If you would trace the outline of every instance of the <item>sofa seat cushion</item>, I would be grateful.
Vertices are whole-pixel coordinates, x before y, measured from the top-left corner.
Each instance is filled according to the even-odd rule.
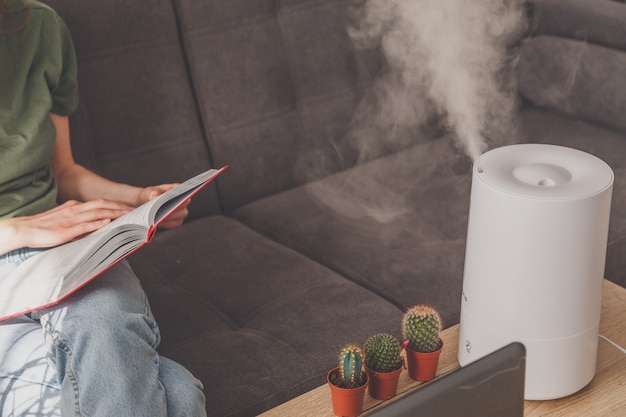
[[[431,303],[441,310],[446,327],[458,323],[470,182],[470,165],[447,139],[443,138],[420,144],[401,152],[363,164],[343,172],[257,201],[242,207],[230,214],[265,235],[296,250],[338,272],[403,309],[416,303]]]
[[[530,108],[521,113],[521,118],[524,129],[529,141],[537,143],[545,143],[572,147],[593,154],[606,162],[613,170],[615,174],[610,222],[605,276],[611,280],[626,288],[626,261],[624,255],[626,251],[626,161],[624,157],[626,153],[626,133],[607,129],[564,116],[544,109]]]
[[[208,415],[248,416],[257,414],[324,383],[326,373],[334,366],[341,345],[350,342],[362,344],[370,335],[383,331],[393,333],[399,337],[401,310],[375,294],[306,257],[262,236],[234,219],[221,216],[212,216],[190,222],[178,229],[159,233],[152,243],[131,257],[131,262],[147,293],[162,333],[161,354],[182,363],[205,385]],[[242,395],[232,395],[234,389]]]

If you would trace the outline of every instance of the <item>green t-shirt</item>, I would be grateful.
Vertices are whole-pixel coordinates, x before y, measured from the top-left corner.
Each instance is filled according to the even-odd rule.
[[[50,162],[55,145],[56,131],[49,116],[50,112],[61,115],[69,115],[75,110],[78,101],[76,57],[68,29],[57,13],[47,6],[36,1],[26,0],[9,0],[0,22],[0,218],[35,214],[56,206],[56,184],[50,168]]]

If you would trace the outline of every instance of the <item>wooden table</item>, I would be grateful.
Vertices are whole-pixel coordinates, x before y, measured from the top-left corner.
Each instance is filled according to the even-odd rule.
[[[571,416],[583,416],[622,417],[626,416],[626,355],[606,340],[600,337],[598,349],[597,370],[594,378],[589,385],[577,393],[561,399],[545,401],[525,401],[525,417],[548,416],[552,417]],[[605,279],[603,287],[602,313],[600,327],[600,334],[608,338],[622,347],[626,347],[626,289],[625,289]],[[327,417],[334,417],[328,385],[323,385],[260,415],[264,417],[304,416]],[[459,367],[457,357],[458,337],[459,329],[457,325],[442,332],[445,347],[440,359],[437,375],[442,375]],[[408,372],[404,371],[400,378],[397,398],[418,388],[421,383],[408,378]],[[384,402],[373,399],[366,394],[362,416],[366,416]]]

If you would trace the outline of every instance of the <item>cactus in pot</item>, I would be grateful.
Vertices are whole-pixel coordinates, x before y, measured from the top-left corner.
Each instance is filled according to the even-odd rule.
[[[366,371],[370,379],[368,387],[369,392],[372,397],[377,399],[384,400],[391,398],[396,395],[397,388],[400,374],[402,370],[403,361],[400,355],[402,348],[399,342],[394,336],[385,333],[381,333],[370,337],[364,344],[364,350]]]
[[[326,377],[330,388],[333,410],[337,416],[350,417],[355,417],[361,412],[366,388],[369,380],[363,366],[363,353],[361,349],[355,345],[351,344],[342,348],[339,355],[339,366],[331,370]]]
[[[331,381],[333,384],[341,388],[356,388],[362,386],[366,381],[365,373],[363,367],[363,354],[361,349],[357,346],[353,344],[349,344],[341,349],[339,356],[339,362],[338,371],[335,376]]]
[[[374,371],[385,373],[397,370],[402,366],[402,360],[400,355],[401,349],[399,341],[392,335],[381,333],[371,337],[365,342],[364,347],[365,363],[368,368]]]
[[[425,305],[418,305],[408,309],[403,316],[402,321],[402,329],[403,337],[407,340],[408,344],[406,351],[407,355],[407,365],[409,376],[413,379],[420,381],[429,381],[435,377],[440,354],[443,347],[443,342],[440,337],[440,332],[442,329],[442,320],[440,314],[434,307]]]
[[[442,328],[442,320],[440,314],[434,307],[425,305],[418,305],[410,308],[406,311],[402,319],[402,330],[404,339],[409,341],[408,349],[418,352],[433,352],[438,350],[441,344],[440,335]]]

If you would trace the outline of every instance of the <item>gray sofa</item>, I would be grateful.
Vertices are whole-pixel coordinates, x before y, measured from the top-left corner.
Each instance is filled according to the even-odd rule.
[[[211,167],[230,167],[216,182],[193,199],[189,220],[180,229],[160,232],[152,243],[131,257],[131,264],[142,281],[162,331],[161,353],[184,364],[204,383],[209,416],[253,416],[326,382],[325,374],[334,364],[337,350],[347,342],[361,343],[373,333],[386,332],[400,336],[399,321],[404,308],[424,302],[440,308],[447,327],[458,323],[469,196],[471,161],[453,143],[439,118],[399,131],[400,139],[363,156],[354,145],[354,113],[367,89],[386,66],[377,48],[356,49],[347,34],[349,0],[152,0],[146,3],[117,0],[45,0],[61,14],[72,32],[79,60],[80,107],[71,120],[72,138],[76,160],[111,179],[142,185],[179,181]],[[607,279],[626,286],[626,76],[626,5],[606,0],[546,0],[534,2],[529,9],[532,32],[519,47],[520,140],[560,144],[585,150],[605,160],[616,173],[606,270]],[[389,204],[399,199],[399,210]]]

